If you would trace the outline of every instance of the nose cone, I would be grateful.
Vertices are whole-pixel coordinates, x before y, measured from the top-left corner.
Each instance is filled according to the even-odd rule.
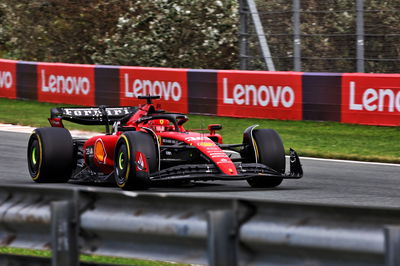
[[[237,171],[235,166],[231,160],[223,150],[219,147],[210,139],[204,136],[200,135],[199,136],[195,135],[196,136],[190,136],[185,139],[188,144],[194,146],[212,160],[215,164],[224,174],[229,175],[237,175]]]

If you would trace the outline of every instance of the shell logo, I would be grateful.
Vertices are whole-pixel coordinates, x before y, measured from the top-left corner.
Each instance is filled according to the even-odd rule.
[[[211,142],[201,142],[197,145],[201,146],[210,147],[210,146],[214,146],[215,144]]]

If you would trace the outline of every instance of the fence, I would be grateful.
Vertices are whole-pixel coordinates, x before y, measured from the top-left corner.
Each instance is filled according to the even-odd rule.
[[[62,189],[31,186],[9,186],[1,185],[0,190],[0,246],[41,249],[53,249],[52,265],[78,265],[79,254],[107,255],[213,265],[274,265],[283,264],[302,265],[306,264],[327,265],[381,265],[394,266],[400,264],[400,209],[384,209],[361,207],[350,207],[233,199],[224,198],[171,196],[167,194],[103,191],[91,188],[73,189]],[[28,264],[29,258],[0,255],[0,261],[25,261],[24,265],[46,265],[44,261]],[[46,263],[51,264],[48,258]]]
[[[398,68],[400,61],[400,27],[398,23],[400,16],[400,8],[398,1],[358,0],[338,0],[318,1],[284,0],[268,1],[240,0],[240,61],[241,69],[253,70],[258,69],[286,71],[290,70],[314,72],[363,72],[398,73]]]

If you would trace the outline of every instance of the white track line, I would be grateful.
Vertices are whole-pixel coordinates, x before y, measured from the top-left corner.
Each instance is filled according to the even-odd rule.
[[[348,160],[330,159],[320,158],[308,157],[304,157],[300,156],[300,160],[314,160],[319,161],[336,162],[340,163],[359,164],[375,165],[386,166],[395,166],[400,167],[400,164],[388,163],[371,162],[365,161],[358,161]]]
[[[343,163],[358,164],[378,165],[385,166],[395,166],[400,167],[400,164],[386,163],[373,162],[359,161],[346,160],[330,159],[319,158],[307,157],[300,157],[301,160],[309,160],[326,161]],[[8,124],[0,124],[0,131],[14,132],[25,133],[32,133],[32,132],[35,128],[33,127],[16,125]],[[90,132],[74,130],[71,130],[71,135],[75,136],[76,137],[89,137],[101,134],[103,133]]]
[[[35,128],[27,126],[14,125],[10,124],[0,124],[0,131],[12,132],[23,133],[31,133]]]
[[[16,125],[8,124],[0,124],[0,131],[10,132],[21,133],[26,133],[30,134],[35,128],[33,127]],[[72,136],[76,137],[89,138],[93,136],[99,135],[103,133],[91,132],[75,130],[70,130]]]

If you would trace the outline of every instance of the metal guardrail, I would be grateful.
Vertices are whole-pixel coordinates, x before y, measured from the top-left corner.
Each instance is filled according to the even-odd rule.
[[[162,193],[108,192],[88,188],[76,189],[55,189],[36,186],[4,186],[0,187],[0,246],[39,249],[53,249],[52,265],[78,265],[79,254],[94,254],[213,265],[385,265],[389,266],[400,265],[400,209],[335,206],[232,199],[170,196]],[[0,253],[0,262],[6,259]],[[7,260],[12,260],[12,256],[8,255]]]

